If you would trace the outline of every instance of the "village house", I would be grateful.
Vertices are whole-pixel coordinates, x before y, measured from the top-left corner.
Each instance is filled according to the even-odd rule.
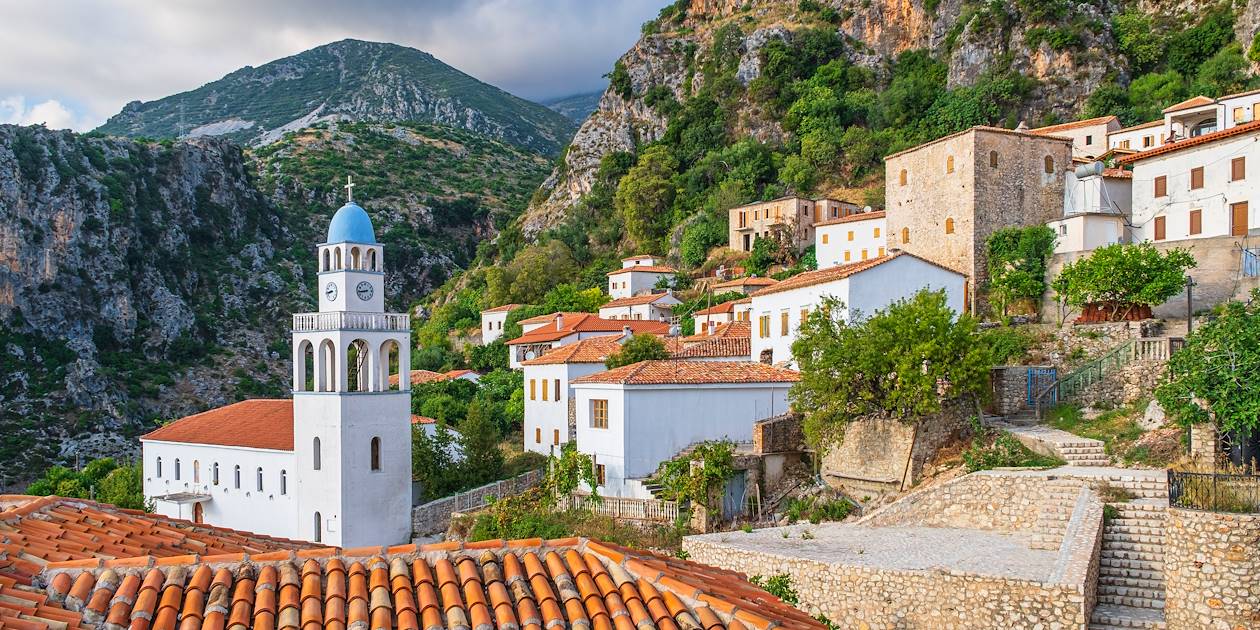
[[[292,398],[283,400],[248,400],[179,419],[141,437],[144,494],[161,514],[277,536],[343,546],[396,544],[410,540],[411,468],[410,324],[408,315],[384,312],[384,248],[376,241],[368,213],[351,201],[337,211],[329,225],[326,241],[317,247],[319,311],[292,316]]]
[[[728,238],[729,248],[736,251],[751,252],[757,239],[769,236],[776,230],[782,231],[796,251],[802,251],[814,242],[813,224],[820,221],[846,216],[859,210],[858,206],[851,203],[827,198],[815,200],[793,196],[787,196],[764,202],[759,202],[731,208],[728,212],[729,226]]]
[[[550,323],[530,323],[531,327],[520,336],[507,342],[509,357],[509,366],[513,369],[519,369],[524,361],[543,356],[549,350],[588,338],[622,334],[627,327],[635,334],[649,334],[666,335],[670,329],[670,323],[645,320],[609,320],[592,313],[556,313],[549,316]]]
[[[815,256],[819,268],[825,268],[884,256],[886,252],[887,236],[885,212],[857,213],[838,218],[826,220],[815,224]]]
[[[1116,168],[1105,168],[1101,161],[1079,166],[1066,174],[1063,216],[1047,223],[1056,235],[1054,254],[1087,251],[1106,245],[1131,242],[1132,192],[1132,172]]]
[[[964,300],[971,310],[988,305],[983,295],[977,295],[975,289],[987,285],[987,238],[1001,228],[1042,225],[1063,215],[1064,175],[1072,166],[1073,143],[1071,139],[991,127],[974,127],[886,157],[886,184],[885,188],[888,249],[898,248],[967,275],[967,293]]]
[[[736,292],[745,295],[750,295],[768,286],[774,285],[777,281],[771,278],[752,276],[747,276],[726,281],[716,284],[711,287],[711,292],[715,294],[721,294],[731,292]]]
[[[1260,90],[1250,90],[1216,98],[1196,96],[1171,106],[1163,110],[1163,118],[1115,131],[1108,135],[1108,147],[1114,149],[1144,151],[1162,147],[1166,144],[1194,138],[1221,130],[1226,130],[1260,120]]]
[[[720,325],[735,321],[735,311],[736,301],[733,300],[693,312],[693,318],[695,326],[695,332],[700,335],[703,331],[708,330],[710,325]]]
[[[511,311],[518,309],[522,306],[518,304],[508,304],[481,311],[481,338],[483,346],[492,343],[503,335],[503,327]]]
[[[753,362],[661,360],[641,362],[584,376],[572,381],[578,450],[593,457],[600,494],[612,497],[652,498],[644,483],[662,464],[690,445],[707,440],[751,441],[754,422],[788,411],[787,390],[800,378],[797,372]]]
[[[444,380],[464,380],[476,383],[481,379],[481,374],[469,369],[456,369],[443,373]]]
[[[649,255],[639,255],[622,260],[622,268],[608,273],[609,282],[608,295],[615,300],[654,291],[662,281],[669,282],[678,271],[674,268],[657,264],[657,258]]]
[[[946,292],[949,307],[958,313],[964,312],[966,277],[962,274],[920,257],[903,252],[894,252],[889,255],[860,262],[806,272],[787,279],[751,297],[755,320],[752,332],[751,352],[754,360],[781,365],[794,365],[791,344],[796,340],[800,325],[830,297],[842,304],[838,317],[847,320],[856,312],[868,317],[898,300],[908,299],[921,290],[942,290]]]
[[[599,307],[599,317],[611,320],[633,320],[670,321],[673,316],[673,307],[681,303],[673,294],[672,290],[657,293],[650,293],[612,300]]]
[[[1030,134],[1066,138],[1072,140],[1073,158],[1082,161],[1092,161],[1098,158],[1109,149],[1108,141],[1109,135],[1122,129],[1118,116],[1110,115],[1037,128],[1029,131]]]
[[[588,338],[549,351],[539,357],[522,362],[525,395],[523,434],[523,450],[549,455],[574,437],[570,419],[571,382],[576,378],[605,370],[605,362],[609,356],[617,353],[628,338],[623,334]]]

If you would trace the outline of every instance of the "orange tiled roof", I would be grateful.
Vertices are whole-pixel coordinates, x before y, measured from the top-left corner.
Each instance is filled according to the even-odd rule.
[[[514,310],[521,307],[521,304],[512,303],[498,306],[480,311],[483,313],[492,313],[509,311]]]
[[[761,277],[744,277],[727,281],[714,285],[714,289],[734,287],[744,287],[751,286],[762,287],[774,285],[779,282],[771,278]]]
[[[686,343],[690,343],[709,340],[717,338],[751,338],[751,322],[745,321],[732,321],[717,326],[711,335],[702,333],[698,333],[687,337],[682,340]]]
[[[1165,123],[1163,119],[1155,120],[1128,127],[1123,128],[1111,133],[1113,134],[1136,130],[1161,126]]]
[[[760,291],[756,296],[761,296],[843,279],[872,268],[901,256],[910,256],[942,268],[946,268],[928,260],[903,251],[899,251],[888,255],[850,264],[812,271],[802,273],[784,280],[773,286]]]
[[[29,586],[20,584],[13,579],[0,574],[0,630],[60,630],[64,627],[68,630],[75,630],[84,626],[82,616],[78,613],[66,610],[50,600],[48,595]]]
[[[1131,179],[1132,177],[1132,172],[1124,169],[1114,168],[1105,168],[1103,171],[1102,176],[1106,178]]]
[[[436,423],[436,419],[432,418],[413,414],[411,417],[411,425],[423,425],[432,424]]]
[[[608,335],[585,339],[553,349],[534,359],[526,360],[521,363],[526,366],[563,364],[572,363],[604,363],[607,357],[620,351],[621,347],[621,335]]]
[[[737,337],[720,337],[716,336],[703,337],[694,343],[687,341],[682,349],[671,353],[671,358],[680,359],[734,357],[744,357],[751,358],[751,336]]]
[[[632,272],[670,273],[677,273],[677,270],[671,267],[654,265],[638,265],[636,266],[624,267],[605,274],[609,276]]]
[[[1180,102],[1162,110],[1162,113],[1170,113],[1187,109],[1213,104],[1216,102],[1214,99],[1200,95]]]
[[[409,374],[409,379],[412,385],[418,385],[447,379],[445,374],[428,370],[418,369],[412,369]],[[399,380],[399,374],[391,374],[388,381],[392,385],[396,385]]]
[[[733,312],[734,307],[737,302],[738,301],[732,300],[704,309],[694,312],[693,316],[720,314]]]
[[[830,219],[814,223],[814,227],[826,226],[846,223],[886,218],[885,211],[873,211],[871,212],[859,213],[851,214],[847,216]]]
[[[291,399],[251,399],[213,409],[179,419],[142,436],[141,440],[149,440],[243,447],[288,451],[293,451],[293,403]]]
[[[600,309],[640,305],[653,303],[663,298],[672,295],[666,292],[659,293],[650,293],[612,300],[602,305]]]
[[[651,360],[644,361],[610,370],[589,375],[573,380],[572,384],[612,384],[635,385],[668,384],[787,383],[799,381],[799,372],[755,362],[697,362],[674,360]]]
[[[651,255],[636,255],[621,259],[624,262],[637,260],[652,259],[658,258],[657,256]]]
[[[469,369],[455,369],[444,373],[443,376],[448,379],[456,379],[462,376],[469,374],[478,374],[474,371]]]
[[[1039,135],[1049,134],[1099,124],[1107,124],[1119,118],[1114,115],[1099,117],[1075,121],[1031,129],[1028,133]]]
[[[362,629],[431,630],[442,628],[485,630],[535,630],[573,628],[599,630],[767,630],[775,626],[791,630],[821,630],[820,622],[748,583],[740,574],[648,552],[574,538],[555,540],[461,542],[338,550],[329,549],[249,555],[186,557],[172,563],[153,563],[148,559],[52,565],[49,570],[47,593],[51,600],[82,611],[85,621],[110,628],[140,630],[247,629],[358,630]]]
[[[313,548],[319,545],[200,524],[83,499],[0,494],[0,580],[6,576],[26,585],[50,562],[86,559],[144,556],[168,557],[189,554],[260,553],[280,550]]]
[[[1130,164],[1148,158],[1166,154],[1185,149],[1190,148],[1260,130],[1260,119],[1248,123],[1186,139],[1167,143],[1161,146],[1145,151],[1119,157],[1116,162],[1122,164]]]
[[[539,323],[551,323],[556,315],[563,315],[566,319],[570,317],[580,317],[592,314],[587,312],[555,312],[536,316],[521,320],[516,323],[523,325]]]
[[[633,333],[664,334],[669,330],[669,323],[644,320],[619,320],[603,319],[591,313],[582,313],[572,316],[566,314],[559,330],[550,322],[535,330],[528,332],[517,338],[506,342],[507,345],[512,345],[549,342],[558,340],[575,333],[588,332],[619,332],[628,326]]]

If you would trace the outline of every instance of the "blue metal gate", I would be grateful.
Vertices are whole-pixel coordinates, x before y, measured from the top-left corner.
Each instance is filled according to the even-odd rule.
[[[746,488],[745,472],[741,470],[734,473],[728,480],[724,492],[722,513],[723,519],[731,519],[744,513]]]
[[[1243,248],[1241,251],[1241,275],[1244,277],[1256,277],[1260,276],[1260,248]]]
[[[1027,372],[1027,404],[1031,406],[1036,404],[1036,397],[1056,382],[1057,378],[1057,370],[1053,367],[1028,367]],[[1057,392],[1050,392],[1045,402],[1053,404],[1057,401]]]

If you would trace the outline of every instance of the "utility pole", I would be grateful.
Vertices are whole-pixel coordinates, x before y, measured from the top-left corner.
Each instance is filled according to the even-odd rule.
[[[1193,279],[1190,275],[1186,275],[1185,279],[1186,289],[1186,302],[1187,332],[1187,336],[1192,332],[1193,324],[1193,310],[1192,289],[1195,283]]]

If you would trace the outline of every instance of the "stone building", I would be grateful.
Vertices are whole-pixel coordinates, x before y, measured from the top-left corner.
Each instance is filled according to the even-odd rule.
[[[983,288],[988,282],[986,240],[995,231],[1005,227],[1039,225],[1062,216],[1065,174],[1072,166],[1072,139],[990,127],[975,127],[886,157],[886,218],[889,250],[899,248],[961,272],[969,277],[967,301],[973,310],[985,305]]]
[[[757,239],[771,236],[775,230],[785,231],[790,242],[797,251],[802,251],[814,242],[813,224],[821,221],[843,217],[858,212],[860,208],[854,203],[825,198],[814,200],[793,196],[787,196],[764,202],[758,202],[729,209],[729,248],[736,251],[751,251]]]

